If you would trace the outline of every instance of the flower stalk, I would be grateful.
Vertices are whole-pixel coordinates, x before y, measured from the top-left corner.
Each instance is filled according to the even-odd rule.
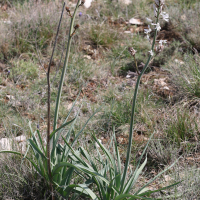
[[[47,72],[47,83],[48,89],[47,96],[48,94],[47,103],[47,159],[48,171],[50,188],[51,192],[52,200],[54,200],[52,180],[51,166],[50,157],[50,148],[51,150],[50,143],[50,125],[51,121],[50,116],[50,100],[51,94],[50,77],[50,69],[54,53],[57,41],[58,35],[60,28],[61,23],[63,15],[65,3],[64,2],[59,24],[57,30],[56,36],[52,53],[49,64]]]
[[[154,47],[156,39],[157,33],[160,30],[156,28],[155,27],[155,32],[152,45],[150,52],[150,54],[146,63],[142,71],[138,76],[135,88],[132,105],[132,109],[131,118],[129,134],[129,141],[127,151],[126,160],[123,175],[121,183],[120,193],[123,193],[125,181],[126,180],[128,168],[130,161],[131,150],[133,137],[133,132],[134,118],[136,105],[136,101],[139,87],[140,81],[142,76],[146,70],[151,60]],[[156,24],[158,24],[158,20],[160,12],[162,9],[163,4],[164,2],[160,0],[156,0],[154,5],[154,7],[156,3],[156,10],[157,8],[156,17]]]
[[[74,27],[73,29],[74,25],[75,17],[80,3],[81,1],[82,0],[78,0],[76,7],[71,19],[70,28],[69,32],[67,48],[66,53],[64,64],[60,81],[58,93],[56,103],[54,118],[54,121],[53,130],[56,130],[57,126],[58,114],[60,103],[60,101],[62,90],[64,79],[65,76],[68,63],[70,50],[71,45],[71,41],[73,36],[75,32],[74,33],[74,29],[76,30]],[[55,137],[55,135],[53,138],[54,141]]]

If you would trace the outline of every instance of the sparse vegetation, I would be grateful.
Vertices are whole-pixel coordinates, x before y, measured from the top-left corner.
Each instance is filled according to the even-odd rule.
[[[94,0],[90,8],[80,7],[75,18],[75,23],[80,25],[71,41],[71,49],[61,94],[59,115],[56,121],[59,128],[65,121],[67,114],[71,111],[68,121],[75,119],[70,126],[65,127],[61,130],[56,149],[57,160],[52,161],[52,173],[54,177],[54,195],[55,199],[62,199],[67,193],[63,188],[55,187],[56,183],[64,187],[68,184],[87,184],[87,191],[91,191],[101,199],[108,200],[114,198],[114,193],[121,189],[116,179],[121,178],[120,172],[125,166],[132,107],[132,100],[138,76],[134,60],[127,49],[132,46],[137,52],[135,56],[140,73],[147,61],[151,47],[143,31],[149,27],[146,18],[155,19],[153,11],[153,0],[136,1],[127,5],[122,1],[112,1]],[[200,28],[200,3],[196,0],[189,1],[177,0],[166,0],[164,11],[169,13],[169,23],[161,22],[161,29],[155,42],[155,47],[159,47],[159,40],[168,40],[166,44],[150,63],[140,81],[132,135],[133,139],[131,146],[130,164],[127,170],[128,181],[131,173],[143,168],[139,178],[132,189],[127,189],[130,195],[143,195],[150,198],[191,199],[200,199],[199,181],[200,173],[199,167],[200,157],[200,42],[198,35]],[[1,0],[0,5],[0,102],[0,138],[12,138],[23,135],[35,142],[35,138],[39,140],[39,131],[43,144],[46,144],[47,114],[47,87],[46,74],[54,43],[62,7],[62,2],[57,0],[35,1],[20,0],[16,1]],[[45,149],[39,144],[42,154],[39,155],[37,150],[28,152],[27,156],[35,162],[41,171],[37,173],[29,161],[24,160],[21,166],[22,156],[0,155],[0,199],[50,199],[52,194],[50,187]],[[50,125],[51,132],[56,129],[53,125],[54,110],[56,105],[57,94],[67,46],[70,18],[65,10],[62,20],[55,51],[51,64],[50,78],[51,90],[51,99]],[[66,199],[90,199],[86,192],[77,188],[68,188],[71,192]],[[145,189],[150,190],[158,190],[174,183],[180,183],[164,191],[153,194],[145,193],[143,186],[159,174],[161,175]],[[102,105],[101,110],[87,124],[87,119]],[[138,25],[128,23],[131,18],[139,19],[142,23]],[[71,14],[73,14],[75,1],[68,1]],[[60,161],[69,163],[61,170],[57,165]],[[146,160],[144,154],[145,145],[149,142]],[[70,145],[74,145],[71,154],[66,153]],[[59,157],[64,151],[67,155],[64,160]],[[154,35],[152,31],[149,35],[152,43]],[[113,135],[113,125],[116,130],[116,139]],[[76,134],[82,132],[74,144]],[[13,150],[18,150],[18,144],[14,144]],[[118,161],[116,169],[112,159]],[[29,121],[33,130],[31,134],[29,126]],[[62,174],[62,180],[55,172]],[[167,170],[177,159],[177,163]],[[148,141],[153,132],[153,138]],[[67,176],[67,183],[63,180]],[[127,195],[123,199],[129,199]],[[85,124],[88,125],[82,130]]]

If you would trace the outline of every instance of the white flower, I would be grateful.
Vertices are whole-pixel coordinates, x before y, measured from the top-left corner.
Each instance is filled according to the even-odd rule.
[[[166,0],[160,0],[160,4],[163,5],[164,5],[165,1]]]
[[[160,40],[159,43],[161,47],[163,43],[167,43],[167,40]]]
[[[163,5],[165,0],[155,0],[155,4],[158,5],[156,6]]]
[[[152,23],[152,25],[155,25],[158,32],[159,30],[160,32],[161,28],[159,23],[156,24]]]
[[[149,51],[147,52],[149,52],[152,57],[153,55],[153,51],[151,50]]]
[[[157,17],[157,12],[158,10],[156,6],[154,5],[156,4],[153,4],[154,12],[154,16]]]
[[[162,12],[161,14],[163,18],[163,20],[167,21],[168,23],[169,21],[169,14],[165,12]]]
[[[85,8],[89,8],[90,7],[93,0],[86,0],[84,4],[83,4]]]
[[[146,18],[147,22],[152,23],[152,20],[150,18]]]
[[[152,31],[149,25],[148,24],[148,29],[144,29],[144,33],[147,34],[151,32]]]
[[[147,39],[150,40],[148,33],[147,35]]]
[[[158,7],[159,5],[160,0],[159,2],[159,0],[155,0],[155,3]]]
[[[155,4],[153,4],[154,12],[155,17],[157,17],[158,13],[158,7],[159,9],[159,15],[161,13],[163,8],[164,2],[164,0],[155,0]]]

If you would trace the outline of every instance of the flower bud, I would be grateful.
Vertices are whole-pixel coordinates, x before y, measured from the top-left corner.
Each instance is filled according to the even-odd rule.
[[[66,6],[65,8],[67,12],[70,12],[70,8]]]
[[[132,56],[135,56],[136,50],[133,49],[133,47],[129,47],[128,50]]]
[[[79,6],[82,6],[85,2],[85,0],[81,0],[81,2]]]
[[[78,24],[76,24],[74,28],[75,30],[79,28],[81,26]]]
[[[65,8],[69,16],[72,18],[72,16],[70,12],[70,8],[66,6]]]

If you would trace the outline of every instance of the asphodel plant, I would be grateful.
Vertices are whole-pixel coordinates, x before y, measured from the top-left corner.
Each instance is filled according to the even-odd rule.
[[[79,7],[84,4],[85,0],[78,0],[76,7],[73,13],[71,13],[70,8],[66,7],[67,13],[71,19],[68,41],[65,59],[60,82],[56,103],[54,118],[53,132],[50,132],[50,80],[49,82],[51,61],[53,56],[54,50],[53,50],[47,73],[48,95],[47,145],[44,144],[39,130],[33,131],[30,123],[30,127],[32,138],[28,139],[29,144],[25,155],[15,151],[1,151],[0,153],[11,153],[19,155],[23,155],[24,159],[28,159],[37,172],[49,183],[52,199],[54,199],[54,193],[55,189],[64,199],[74,199],[75,196],[70,196],[71,192],[88,197],[94,200],[104,200],[137,199],[151,199],[146,197],[146,195],[150,195],[151,193],[166,189],[174,185],[152,191],[149,191],[147,187],[152,182],[169,168],[173,165],[173,164],[155,177],[131,195],[129,195],[147,162],[147,157],[145,157],[144,161],[141,165],[142,158],[148,145],[148,142],[136,166],[135,170],[128,175],[132,142],[134,119],[137,95],[140,81],[150,62],[153,58],[153,52],[156,41],[157,32],[160,31],[160,26],[158,21],[160,14],[166,22],[169,18],[168,14],[164,13],[162,10],[164,4],[164,0],[155,0],[154,9],[156,23],[151,23],[152,26],[155,26],[155,31],[149,56],[145,66],[141,72],[137,69],[138,77],[133,98],[129,137],[129,142],[127,151],[126,160],[124,168],[121,165],[121,161],[115,136],[115,132],[113,128],[113,137],[110,146],[112,150],[105,148],[97,139],[94,134],[92,135],[101,150],[96,149],[99,157],[91,156],[88,151],[81,147],[77,150],[73,150],[73,146],[87,124],[99,109],[96,110],[93,114],[86,122],[80,131],[76,134],[75,138],[70,145],[69,142],[72,130],[77,118],[78,114],[72,120],[68,120],[76,101],[75,101],[66,118],[60,127],[57,127],[59,108],[64,78],[65,77],[69,56],[72,37],[73,37],[80,25],[74,25],[76,13]],[[71,184],[72,178],[75,178],[76,174],[86,181],[80,184]],[[135,61],[137,67],[137,63],[135,59],[135,55],[136,51],[131,47],[129,50]],[[62,135],[65,145],[58,144],[58,139]],[[30,147],[34,155],[30,157],[26,155]],[[152,32],[150,27],[144,31],[149,39],[148,33]],[[66,126],[69,126],[67,131],[63,135],[63,131]],[[94,191],[91,190],[91,185],[94,185]],[[165,43],[167,41],[160,41],[159,44]],[[61,23],[63,11],[62,11],[60,21]],[[65,6],[65,2],[62,9],[64,10]],[[59,24],[57,34],[58,34],[60,23]],[[160,48],[158,45],[158,51]]]
[[[79,113],[77,113],[76,117],[71,120],[69,120],[70,115],[75,104],[77,99],[75,101],[61,126],[57,128],[57,122],[59,110],[60,100],[62,91],[63,83],[67,68],[70,51],[72,37],[75,35],[79,25],[75,25],[75,19],[78,8],[84,4],[85,0],[78,0],[75,8],[73,14],[71,12],[69,7],[65,6],[64,2],[55,40],[54,46],[50,60],[48,69],[47,74],[48,94],[47,103],[48,107],[47,112],[47,133],[46,146],[44,143],[41,135],[39,130],[33,132],[31,125],[31,121],[29,124],[32,137],[28,141],[28,147],[26,153],[22,154],[21,152],[11,151],[0,151],[0,153],[10,153],[18,155],[23,156],[23,160],[26,159],[31,163],[37,173],[41,175],[49,185],[50,192],[53,200],[55,196],[53,191],[57,191],[63,198],[68,199],[71,192],[76,193],[80,193],[81,195],[94,196],[88,187],[87,189],[87,185],[83,184],[70,185],[72,178],[74,178],[74,169],[81,169],[86,172],[95,175],[92,170],[84,169],[80,166],[76,164],[72,165],[69,159],[70,149],[67,144],[63,146],[57,142],[61,134],[67,143],[69,142],[72,130],[77,118]],[[59,30],[63,15],[64,9],[65,9],[71,20],[69,32],[66,52],[65,59],[60,81],[56,103],[54,118],[53,132],[50,132],[50,98],[51,94],[50,85],[50,68],[56,44]],[[76,134],[75,138],[70,146],[72,148],[77,139],[81,134],[87,124],[90,120],[99,110],[98,108],[86,122],[80,131]],[[33,155],[27,156],[28,152],[31,147]],[[63,134],[65,126],[69,126],[65,134]]]
[[[140,81],[142,76],[148,67],[149,63],[154,57],[154,47],[157,54],[162,48],[163,43],[166,43],[166,40],[160,40],[158,43],[156,40],[157,34],[161,28],[159,22],[160,15],[165,21],[169,21],[169,16],[167,13],[163,12],[164,0],[155,0],[154,6],[155,22],[156,23],[152,23],[152,20],[148,19],[151,25],[147,26],[149,28],[144,30],[147,35],[147,41],[151,42],[151,47],[147,61],[144,67],[140,73],[138,69],[135,55],[136,53],[133,47],[129,47],[128,49],[130,53],[134,58],[136,69],[138,76],[135,88],[132,105],[132,109],[129,134],[129,141],[127,151],[126,160],[123,168],[121,162],[114,129],[113,130],[113,137],[111,141],[110,148],[108,149],[103,145],[99,141],[93,133],[92,135],[99,149],[96,147],[97,155],[92,154],[87,150],[82,147],[80,147],[78,151],[74,151],[69,145],[65,139],[63,138],[65,142],[69,147],[73,156],[70,155],[71,159],[87,168],[96,172],[95,176],[90,174],[85,175],[85,183],[89,186],[96,185],[95,190],[97,190],[99,195],[93,196],[95,197],[91,199],[108,200],[133,199],[152,199],[146,197],[153,193],[168,189],[169,188],[179,183],[176,183],[166,187],[151,191],[147,188],[153,181],[165,172],[175,164],[174,163],[170,166],[161,172],[140,188],[135,191],[134,194],[131,194],[137,182],[138,178],[145,166],[147,162],[147,156],[144,155],[153,134],[150,138],[144,149],[142,154],[139,159],[134,171],[131,171],[130,164],[131,151],[133,136],[133,131],[134,121],[136,102]],[[148,34],[152,31],[151,26],[154,30],[154,36],[152,41],[151,41]],[[144,156],[145,156],[143,163],[140,162]],[[155,48],[156,42],[159,44]],[[171,196],[167,198],[173,198]]]

